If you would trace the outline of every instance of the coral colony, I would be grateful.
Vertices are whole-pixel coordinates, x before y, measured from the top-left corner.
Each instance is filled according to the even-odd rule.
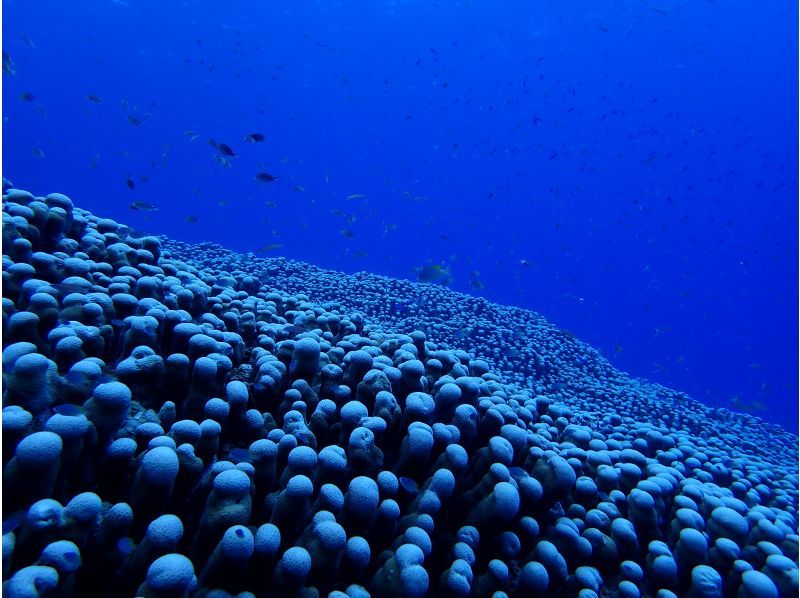
[[[194,246],[145,235],[81,209],[61,193],[38,198],[20,189],[3,190],[3,586],[5,597],[177,596],[449,596],[773,597],[798,595],[797,438],[751,416],[705,406],[680,393],[617,373],[599,353],[529,311],[490,304],[443,288],[364,274],[348,276],[289,261],[236,254],[209,244]]]

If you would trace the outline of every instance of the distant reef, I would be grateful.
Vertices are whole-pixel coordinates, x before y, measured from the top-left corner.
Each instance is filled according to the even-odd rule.
[[[687,395],[619,373],[598,352],[531,311],[494,304],[440,287],[366,274],[347,275],[284,259],[264,259],[209,244],[192,245],[144,233],[78,208],[62,193],[40,197],[3,185],[3,434],[3,590],[8,598],[51,597],[296,596],[300,597],[547,596],[771,598],[798,594],[798,438],[757,418],[703,405]]]

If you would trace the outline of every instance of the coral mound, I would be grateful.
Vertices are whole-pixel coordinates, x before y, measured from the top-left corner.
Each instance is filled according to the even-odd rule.
[[[6,189],[3,198],[3,587],[6,596],[577,596],[794,596],[798,590],[798,439],[753,417],[706,407],[677,392],[617,373],[597,352],[533,314],[434,287],[364,274],[349,276],[282,259],[261,259],[208,244],[194,246],[148,235],[80,209],[61,193],[38,198],[22,190]]]

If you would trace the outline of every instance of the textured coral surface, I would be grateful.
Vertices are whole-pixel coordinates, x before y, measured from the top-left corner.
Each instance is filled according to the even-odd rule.
[[[621,596],[796,596],[798,591],[798,493],[797,438],[752,416],[707,407],[680,393],[618,373],[599,353],[530,311],[501,306],[436,287],[361,273],[350,276],[291,261],[237,254],[207,243],[195,246],[140,233],[77,208],[61,193],[41,197],[8,188],[3,195],[3,588],[6,596]]]

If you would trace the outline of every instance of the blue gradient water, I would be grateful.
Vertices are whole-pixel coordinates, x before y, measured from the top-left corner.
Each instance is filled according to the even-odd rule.
[[[593,6],[562,2],[183,2],[4,2],[3,44],[16,73],[3,75],[3,175],[36,194],[65,192],[80,206],[135,227],[189,241],[212,241],[246,252],[281,243],[273,253],[349,272],[363,270],[415,279],[414,269],[431,262],[450,269],[453,289],[535,310],[605,352],[617,367],[686,392],[713,405],[736,404],[797,431],[797,13],[793,3],[703,2],[627,2]],[[226,168],[208,139],[227,144],[238,154]],[[134,200],[156,204],[156,212],[131,210]],[[267,137],[264,143],[245,143],[244,135],[257,132]],[[278,177],[273,184],[254,179],[261,170]]]

